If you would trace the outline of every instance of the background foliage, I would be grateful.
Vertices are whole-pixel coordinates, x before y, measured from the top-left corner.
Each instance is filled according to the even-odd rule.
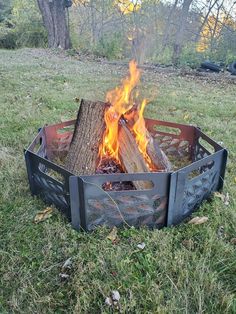
[[[42,19],[35,1],[19,0],[14,0],[7,2],[3,0],[0,0],[0,48],[13,49],[23,47],[46,47],[47,39],[47,35],[45,30],[42,24]]]
[[[110,59],[124,59],[134,57],[140,62],[148,61],[167,64],[172,62],[173,48],[182,18],[182,9],[184,1],[134,0],[89,0],[85,1],[75,0],[73,6],[69,9],[70,31],[74,50]],[[233,13],[235,8],[229,5],[230,1],[200,1],[192,0],[188,14],[187,23],[184,28],[179,63],[185,65],[195,66],[204,59],[210,59],[227,64],[236,59],[236,18]],[[0,0],[0,48],[13,49],[23,47],[47,47],[47,35],[42,22],[42,18],[39,12],[36,0],[31,1],[23,0],[12,0],[8,1]]]

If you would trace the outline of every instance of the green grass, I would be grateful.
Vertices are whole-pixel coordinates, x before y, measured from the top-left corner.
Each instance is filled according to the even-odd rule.
[[[180,122],[187,122],[198,125],[217,141],[222,141],[229,150],[229,154],[224,193],[229,192],[230,202],[228,207],[217,197],[210,203],[204,203],[195,215],[208,216],[208,222],[202,225],[196,226],[184,223],[174,228],[167,228],[152,231],[148,230],[122,229],[118,231],[119,243],[113,244],[106,238],[109,232],[107,228],[101,228],[89,234],[79,233],[73,230],[68,222],[56,210],[51,219],[36,225],[32,221],[36,213],[45,207],[41,200],[31,197],[28,186],[23,154],[23,150],[31,141],[38,128],[46,123],[51,123],[75,117],[78,104],[72,100],[76,97],[104,100],[107,89],[115,86],[125,74],[127,68],[98,63],[78,61],[60,54],[46,51],[25,49],[17,51],[0,51],[0,240],[0,313],[112,313],[104,301],[112,290],[119,290],[121,297],[121,313],[236,313],[236,249],[230,240],[236,236],[236,213],[235,209],[236,193],[236,85],[223,80],[218,82],[198,78],[177,76],[176,73],[144,71],[142,81],[142,92],[153,101],[147,107],[146,116]],[[62,281],[59,276],[63,262],[70,257],[74,260],[69,280]],[[145,242],[146,246],[141,252],[136,245],[141,242]],[[219,236],[219,227],[224,227],[224,234]]]

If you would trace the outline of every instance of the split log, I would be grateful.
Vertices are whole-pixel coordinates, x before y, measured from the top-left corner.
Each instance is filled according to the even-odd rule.
[[[127,173],[137,173],[150,172],[149,168],[145,161],[143,156],[139,150],[134,137],[128,126],[125,122],[121,120],[119,132],[119,156],[122,166]],[[171,171],[171,165],[167,157],[163,151],[159,147],[157,143],[151,136],[147,130],[147,134],[149,141],[147,145],[147,152],[150,158],[155,169],[154,171]],[[134,181],[133,184],[138,190],[151,189],[153,186],[152,182],[148,181]]]
[[[128,127],[124,121],[121,121],[118,138],[119,138],[119,157],[123,167],[127,173],[137,173],[150,172],[149,168],[148,168],[142,155],[139,150],[134,138],[131,132]],[[133,183],[135,187],[139,190],[151,189],[153,186],[152,182],[148,181],[134,181]]]
[[[152,137],[148,131],[147,132],[147,136],[149,139],[149,141],[147,145],[147,153],[149,156],[152,162],[155,167],[156,171],[163,171],[167,172],[171,171],[172,167],[172,166],[168,158],[164,152],[159,146],[156,140]]]
[[[159,145],[156,140],[152,137],[148,130],[146,128],[146,135],[148,140],[147,149],[147,153],[149,156],[156,171],[167,171],[165,172],[171,171],[172,167],[172,166],[168,158],[164,152],[159,146]],[[124,118],[126,122],[126,124],[129,128],[131,131],[135,122],[138,118],[138,115],[137,106],[134,106],[130,111],[125,114]]]
[[[102,102],[95,102],[84,100],[82,100],[80,106],[78,113],[73,136],[71,144],[66,161],[65,166],[69,171],[77,175],[88,175],[95,174],[96,169],[97,165],[98,159],[99,146],[102,141],[103,135],[105,128],[104,114],[106,109],[108,105]]]

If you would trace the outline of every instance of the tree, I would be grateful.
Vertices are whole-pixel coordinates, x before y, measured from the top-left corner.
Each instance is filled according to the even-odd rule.
[[[168,43],[169,35],[171,27],[171,23],[170,22],[172,18],[176,11],[177,5],[179,1],[180,0],[175,0],[174,4],[172,5],[170,9],[167,17],[166,20],[165,30],[162,41],[163,51],[164,51]]]
[[[4,20],[8,18],[11,12],[12,6],[12,1],[9,1],[5,2],[4,0],[0,0],[0,23],[4,21]]]
[[[71,45],[69,30],[68,22],[68,18],[66,15],[66,9],[72,5],[72,1],[68,0],[37,0],[40,11],[42,15],[44,25],[47,31],[48,35],[48,48],[54,48],[69,49]]]
[[[182,49],[184,38],[185,33],[186,29],[188,16],[189,12],[190,5],[192,4],[193,0],[184,0],[183,3],[180,18],[180,22],[178,27],[177,28],[173,50],[172,61],[175,66],[178,63],[179,59]]]

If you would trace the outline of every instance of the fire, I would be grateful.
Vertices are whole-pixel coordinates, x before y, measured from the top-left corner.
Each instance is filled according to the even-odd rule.
[[[127,113],[136,106],[135,102],[137,95],[135,92],[135,88],[139,82],[141,74],[136,62],[133,59],[129,64],[129,76],[123,79],[120,86],[108,92],[105,100],[111,104],[105,112],[104,121],[105,119],[106,128],[103,136],[103,140],[99,150],[100,161],[105,158],[110,158],[115,160],[120,163],[119,156],[119,143],[118,139],[119,123],[121,117],[125,116],[126,120],[133,119],[134,121],[134,115],[125,114]],[[146,151],[148,140],[146,133],[145,122],[143,114],[147,101],[145,98],[137,108],[135,119],[131,128],[137,144],[140,151],[143,155],[146,162],[151,169],[151,161]]]
[[[149,168],[153,168],[151,167],[152,163],[151,160],[147,153],[147,149],[148,139],[146,133],[145,121],[143,117],[143,113],[148,100],[144,99],[141,104],[140,108],[138,112],[139,113],[137,121],[134,123],[133,127],[133,131],[135,135],[136,141],[138,145],[140,152],[143,154],[144,158],[149,166]]]

